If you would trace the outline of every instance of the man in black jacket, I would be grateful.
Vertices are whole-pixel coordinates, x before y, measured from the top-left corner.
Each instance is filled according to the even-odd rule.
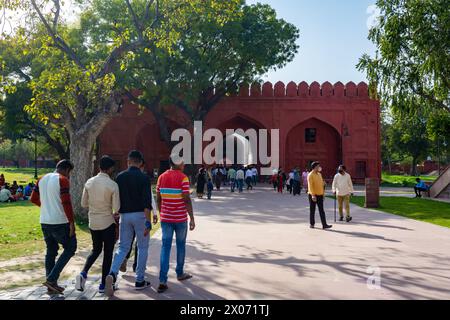
[[[142,154],[138,151],[132,150],[128,156],[128,169],[122,172],[117,176],[116,181],[119,186],[120,198],[120,238],[119,247],[115,255],[112,265],[110,275],[106,278],[105,293],[108,296],[112,296],[114,292],[115,284],[120,267],[131,247],[134,235],[136,235],[138,251],[138,258],[136,272],[136,279],[135,286],[138,291],[149,287],[151,283],[145,280],[145,273],[148,254],[149,240],[149,234],[152,226],[151,221],[151,212],[152,208],[151,193],[151,183],[149,178],[139,169],[144,160]],[[157,217],[155,214],[152,221],[157,224]]]

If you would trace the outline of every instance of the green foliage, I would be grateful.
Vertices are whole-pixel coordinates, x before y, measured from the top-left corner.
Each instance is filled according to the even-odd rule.
[[[382,173],[382,183],[381,181],[382,186],[399,187],[408,187],[412,188],[413,187],[417,184],[416,180],[417,176],[394,175],[393,175],[386,173]],[[419,178],[426,182],[428,182],[432,183],[437,177],[435,176],[419,176]]]
[[[378,86],[378,90],[384,103],[408,111],[414,111],[425,106],[438,110],[450,111],[449,99],[450,95],[450,13],[448,0],[378,0],[376,4],[381,12],[377,25],[370,30],[369,38],[377,47],[376,57],[365,55],[359,61],[358,68],[365,71],[370,81]]]

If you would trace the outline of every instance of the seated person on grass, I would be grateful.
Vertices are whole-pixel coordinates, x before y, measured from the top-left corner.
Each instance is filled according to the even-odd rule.
[[[7,185],[3,186],[2,185],[0,192],[0,203],[15,202],[14,196],[13,198],[11,191],[7,188]]]
[[[31,195],[33,189],[33,185],[34,184],[30,183],[24,188],[24,198],[25,200],[29,199],[29,198]]]
[[[15,195],[19,186],[17,183],[17,181],[13,181],[13,183],[9,189],[11,191],[12,195]]]
[[[421,198],[422,197],[421,192],[428,192],[429,188],[420,178],[416,178],[416,180],[417,184],[415,185],[414,189],[416,196],[414,197],[418,198],[417,197]]]
[[[15,195],[13,196],[16,201],[23,200],[24,200],[23,187],[24,186],[19,186],[17,190]]]

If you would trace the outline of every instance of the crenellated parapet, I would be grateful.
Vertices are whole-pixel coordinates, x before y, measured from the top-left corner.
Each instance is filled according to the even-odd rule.
[[[239,96],[242,97],[294,97],[307,98],[330,97],[350,97],[369,98],[368,91],[368,86],[365,82],[361,82],[357,85],[353,82],[348,82],[345,86],[342,82],[338,82],[333,85],[328,81],[321,84],[317,82],[313,82],[309,84],[303,81],[298,84],[294,82],[289,82],[287,85],[280,81],[274,85],[270,82],[266,82],[261,85],[260,83],[246,84],[240,85]]]

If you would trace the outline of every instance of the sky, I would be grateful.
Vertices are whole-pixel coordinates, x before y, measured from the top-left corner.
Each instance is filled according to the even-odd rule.
[[[297,26],[300,30],[300,36],[297,42],[300,47],[295,59],[282,69],[269,72],[262,80],[273,82],[282,81],[286,83],[293,81],[297,83],[304,81],[310,83],[314,81],[321,83],[328,81],[332,83],[339,81],[344,83],[351,81],[357,83],[367,80],[365,74],[358,71],[355,67],[360,57],[365,53],[373,55],[375,51],[374,45],[367,39],[369,28],[373,23],[377,13],[376,7],[373,0],[247,0],[248,5],[258,2],[271,5],[277,12],[278,17]]]
[[[332,83],[339,81],[344,83],[351,81],[357,83],[367,80],[365,74],[355,69],[359,59],[364,53],[373,54],[376,48],[367,38],[370,25],[372,25],[377,14],[377,9],[374,4],[376,0],[247,0],[247,4],[252,4],[258,2],[271,5],[276,11],[279,17],[297,26],[300,30],[300,36],[298,40],[299,50],[294,60],[281,69],[270,72],[263,76],[263,80],[274,83],[281,81],[286,83],[293,81],[297,83],[304,81],[310,83],[314,81],[321,83],[328,81]],[[65,1],[64,12],[74,12],[72,1]],[[76,18],[76,14],[70,15]]]

